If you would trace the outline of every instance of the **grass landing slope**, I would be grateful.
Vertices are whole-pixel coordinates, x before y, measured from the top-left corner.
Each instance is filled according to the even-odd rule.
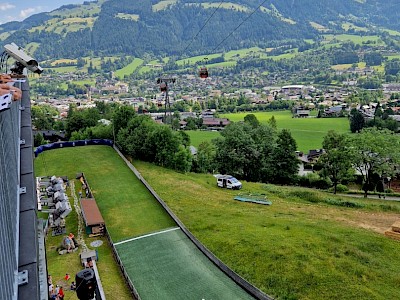
[[[400,217],[400,203],[371,200],[344,198],[307,189],[284,187],[244,182],[244,191],[263,193],[274,203],[270,206],[243,203],[233,200],[236,191],[217,188],[214,176],[203,174],[181,174],[145,163],[135,162],[136,167],[194,235],[208,248],[235,271],[268,294],[285,299],[397,299],[400,279],[400,260],[399,243],[384,236],[383,232]],[[127,209],[131,206],[126,195],[141,188],[133,184],[130,172],[124,170],[122,161],[111,148],[104,146],[86,146],[88,147],[67,148],[44,152],[35,161],[36,175],[61,174],[71,177],[82,171],[86,173],[104,218],[108,224],[120,237],[133,235],[145,230],[146,219],[137,222],[135,212]],[[162,227],[171,225],[160,220]],[[124,228],[132,228],[128,233]],[[155,215],[146,215],[150,219]]]
[[[107,228],[116,246],[124,267],[143,299],[199,299],[203,298],[212,299],[252,299],[247,293],[238,286],[203,255],[178,227],[174,232],[165,232],[165,229],[173,229],[177,226],[112,148],[105,146],[66,148],[44,152],[35,161],[36,173],[41,175],[48,174],[66,175],[72,180],[77,172],[84,172],[106,223]],[[55,251],[50,251],[51,259],[48,260],[49,269],[56,272],[56,277],[61,278],[57,270],[68,271],[74,275],[79,269],[78,264],[68,264],[70,258],[74,254],[59,257]],[[116,288],[117,283],[123,284],[123,280],[106,271],[100,274],[106,279],[105,289],[112,295],[108,282],[109,276],[113,276],[112,287]],[[103,253],[106,257],[101,258],[110,269],[115,268],[111,255]],[[76,221],[71,214],[72,219],[67,219],[68,230],[73,227]],[[119,293],[118,299],[128,299]],[[149,233],[153,235],[144,237],[141,235]]]
[[[400,218],[400,203],[387,203],[383,201],[343,198],[307,189],[271,186],[262,184],[244,182],[244,191],[265,193],[274,204],[267,206],[234,201],[233,196],[238,192],[217,188],[214,176],[202,174],[181,174],[145,163],[135,162],[136,167],[183,222],[208,248],[235,271],[265,292],[280,299],[397,299],[398,292],[400,260],[399,243],[384,236],[383,232],[396,220]],[[349,209],[346,205],[355,206]]]

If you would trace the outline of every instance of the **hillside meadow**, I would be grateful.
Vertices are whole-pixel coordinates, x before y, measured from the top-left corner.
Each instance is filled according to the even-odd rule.
[[[343,198],[313,190],[293,187],[281,187],[256,183],[244,182],[244,192],[265,194],[274,204],[268,206],[239,202],[232,199],[239,192],[217,189],[214,176],[203,174],[182,174],[141,162],[134,162],[137,168],[169,206],[202,243],[236,272],[268,294],[279,299],[395,299],[398,295],[398,285],[400,278],[398,271],[400,264],[399,242],[387,238],[382,234],[392,223],[400,218],[400,203],[384,203],[383,201]]]
[[[300,151],[307,152],[311,149],[317,149],[321,148],[323,139],[329,130],[334,130],[339,133],[345,133],[350,132],[349,126],[349,122],[347,118],[293,118],[290,111],[274,111],[272,112],[251,112],[227,114],[220,115],[220,117],[227,118],[231,121],[237,122],[242,121],[247,114],[253,113],[261,123],[266,124],[273,115],[276,120],[278,130],[279,129],[289,129],[293,137],[297,143],[297,149]]]
[[[232,199],[239,192],[217,188],[215,178],[210,174],[179,173],[136,160],[134,164],[162,198],[195,236],[209,249],[236,272],[268,294],[280,299],[397,299],[398,292],[400,260],[399,243],[384,236],[383,232],[400,217],[400,203],[377,200],[345,198],[309,189],[244,182],[242,192],[265,194],[273,205],[269,206],[238,202]],[[152,219],[159,208],[142,202],[137,208],[130,200],[143,195],[143,188],[137,185],[130,172],[112,148],[105,146],[85,146],[87,147],[66,148],[44,152],[35,161],[35,175],[52,174],[73,176],[78,172],[85,171],[107,225],[121,240],[125,236],[139,234],[146,219],[135,217],[142,215]],[[111,269],[109,260],[104,259],[106,269]],[[121,280],[113,276],[115,283]]]

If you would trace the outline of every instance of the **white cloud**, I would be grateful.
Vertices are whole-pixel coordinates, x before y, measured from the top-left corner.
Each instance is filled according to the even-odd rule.
[[[33,7],[25,9],[20,11],[20,13],[19,17],[22,19],[24,19],[28,17],[33,14],[38,13],[42,11],[43,11],[43,7],[39,6],[35,7]]]
[[[21,10],[20,13],[20,17],[23,19],[35,13],[36,12],[36,8],[26,8],[28,9]]]
[[[4,11],[9,10],[15,8],[15,5],[14,5],[7,3],[0,3],[0,11]]]

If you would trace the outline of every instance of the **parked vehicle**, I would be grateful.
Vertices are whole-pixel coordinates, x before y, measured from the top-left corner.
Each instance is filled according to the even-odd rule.
[[[235,189],[241,189],[242,187],[242,183],[234,177],[230,175],[225,175],[217,174],[219,175],[214,175],[217,179],[217,186],[222,188]]]

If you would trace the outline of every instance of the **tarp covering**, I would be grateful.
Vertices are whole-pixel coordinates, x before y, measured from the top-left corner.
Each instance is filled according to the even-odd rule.
[[[93,139],[91,140],[79,140],[75,141],[59,142],[48,144],[42,145],[36,148],[34,152],[36,157],[41,153],[44,151],[66,147],[84,146],[87,145],[106,145],[110,146],[114,145],[112,140],[104,139]]]

